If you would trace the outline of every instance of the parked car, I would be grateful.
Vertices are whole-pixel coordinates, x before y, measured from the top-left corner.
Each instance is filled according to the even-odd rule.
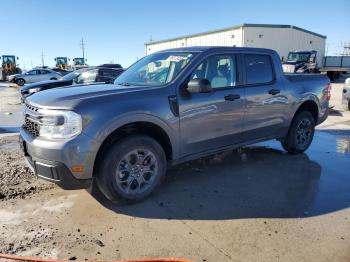
[[[109,83],[113,83],[117,76],[118,76],[124,71],[120,69],[102,68],[81,68],[83,69],[76,70],[62,77],[58,80],[52,81],[53,80],[43,81],[39,82],[28,85],[23,86],[20,90],[22,103],[26,97],[35,93],[45,90],[60,87],[69,87],[73,85],[80,84],[89,84],[98,82]]]
[[[345,84],[343,90],[342,98],[342,102],[344,106],[347,110],[350,110],[350,78],[347,78],[345,82]]]
[[[110,68],[119,69],[123,69],[123,67],[119,64],[104,64],[97,66],[99,67]]]
[[[7,77],[7,81],[16,83],[17,85],[22,86],[26,83],[31,83],[48,80],[56,80],[62,77],[62,75],[61,74],[50,69],[34,69],[25,73],[19,74],[11,75]]]
[[[253,48],[215,47],[192,47],[166,50],[151,54],[138,61],[117,78],[114,84],[104,85],[76,86],[71,88],[59,88],[41,92],[27,98],[24,108],[25,122],[20,131],[21,143],[28,165],[40,177],[54,182],[65,188],[76,188],[88,186],[94,180],[106,197],[114,201],[131,202],[140,200],[151,194],[164,180],[168,164],[172,165],[227,150],[262,141],[273,139],[279,140],[285,150],[292,154],[302,153],[309,147],[313,139],[315,127],[327,118],[330,94],[330,82],[326,75],[284,75],[278,54],[274,50]],[[153,73],[159,71],[160,77]]]

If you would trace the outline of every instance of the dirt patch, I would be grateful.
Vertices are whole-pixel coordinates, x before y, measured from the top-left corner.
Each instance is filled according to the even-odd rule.
[[[26,198],[40,191],[46,190],[55,187],[55,185],[51,183],[38,179],[29,169],[26,165],[23,156],[22,152],[20,150],[18,140],[18,136],[12,136],[0,138],[0,201],[17,198]]]

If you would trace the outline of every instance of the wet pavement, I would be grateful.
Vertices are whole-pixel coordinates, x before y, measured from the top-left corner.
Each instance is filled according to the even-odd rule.
[[[264,142],[237,150],[201,159],[170,168],[164,184],[147,200],[131,206],[119,206],[108,202],[95,186],[89,192],[85,190],[65,191],[57,187],[31,193],[30,197],[12,199],[0,202],[0,251],[22,255],[34,255],[57,258],[124,259],[128,258],[179,257],[202,261],[338,261],[350,262],[350,112],[342,110],[338,105],[341,85],[333,87],[332,92],[337,92],[332,101],[335,106],[326,122],[317,127],[313,143],[305,154],[290,155],[285,152],[277,141]],[[1,145],[0,150],[18,150],[16,139],[12,139],[8,144]]]
[[[167,215],[174,219],[218,220],[223,219],[254,218],[296,218],[322,215],[350,207],[350,130],[341,132],[325,131],[316,131],[314,142],[306,154],[296,155],[290,155],[285,152],[277,141],[267,142],[244,148],[240,151],[231,152],[190,162],[173,168],[169,172],[165,183],[151,200],[169,211]],[[118,213],[123,213],[134,216],[150,218],[164,218],[164,213],[146,208],[142,204],[123,208],[111,205],[100,195],[95,194],[96,198],[107,207]]]

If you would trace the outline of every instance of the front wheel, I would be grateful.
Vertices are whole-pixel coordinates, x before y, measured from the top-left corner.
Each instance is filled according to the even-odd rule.
[[[148,136],[140,135],[133,135],[117,142],[108,150],[103,154],[99,164],[97,179],[98,186],[108,199],[121,203],[132,203],[143,199],[150,195],[162,182],[166,173],[166,157],[163,149],[158,142]]]
[[[291,125],[287,136],[281,143],[283,148],[287,151],[292,154],[296,154],[301,153],[308,149],[313,139],[315,128],[315,122],[314,118],[310,112],[306,111],[302,111],[294,118]]]
[[[22,86],[25,84],[25,80],[21,78],[17,79],[16,78],[15,82],[17,85]]]

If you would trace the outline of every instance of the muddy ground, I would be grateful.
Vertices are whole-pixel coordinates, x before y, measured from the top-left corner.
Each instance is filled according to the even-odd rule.
[[[54,186],[53,184],[39,179],[31,173],[29,169],[25,164],[22,152],[20,150],[18,142],[18,136],[9,136],[7,137],[0,138],[0,199],[2,201],[19,198],[23,198],[22,199],[30,197],[34,194],[40,192],[53,188]]]
[[[334,85],[332,102],[335,107],[327,121],[318,127],[313,144],[306,154],[291,156],[285,153],[276,141],[261,143],[244,149],[240,152],[231,152],[187,163],[171,169],[163,186],[147,200],[136,205],[120,207],[109,203],[95,187],[90,191],[85,190],[65,191],[50,183],[37,179],[25,165],[20,151],[17,134],[3,134],[0,138],[0,252],[11,254],[67,259],[116,259],[162,257],[179,257],[202,261],[350,261],[350,112],[343,110],[339,105],[342,83]],[[9,107],[3,106],[0,113],[5,113]],[[16,101],[11,93],[11,102]],[[9,120],[12,124],[18,120]],[[11,109],[18,110],[11,104]]]

